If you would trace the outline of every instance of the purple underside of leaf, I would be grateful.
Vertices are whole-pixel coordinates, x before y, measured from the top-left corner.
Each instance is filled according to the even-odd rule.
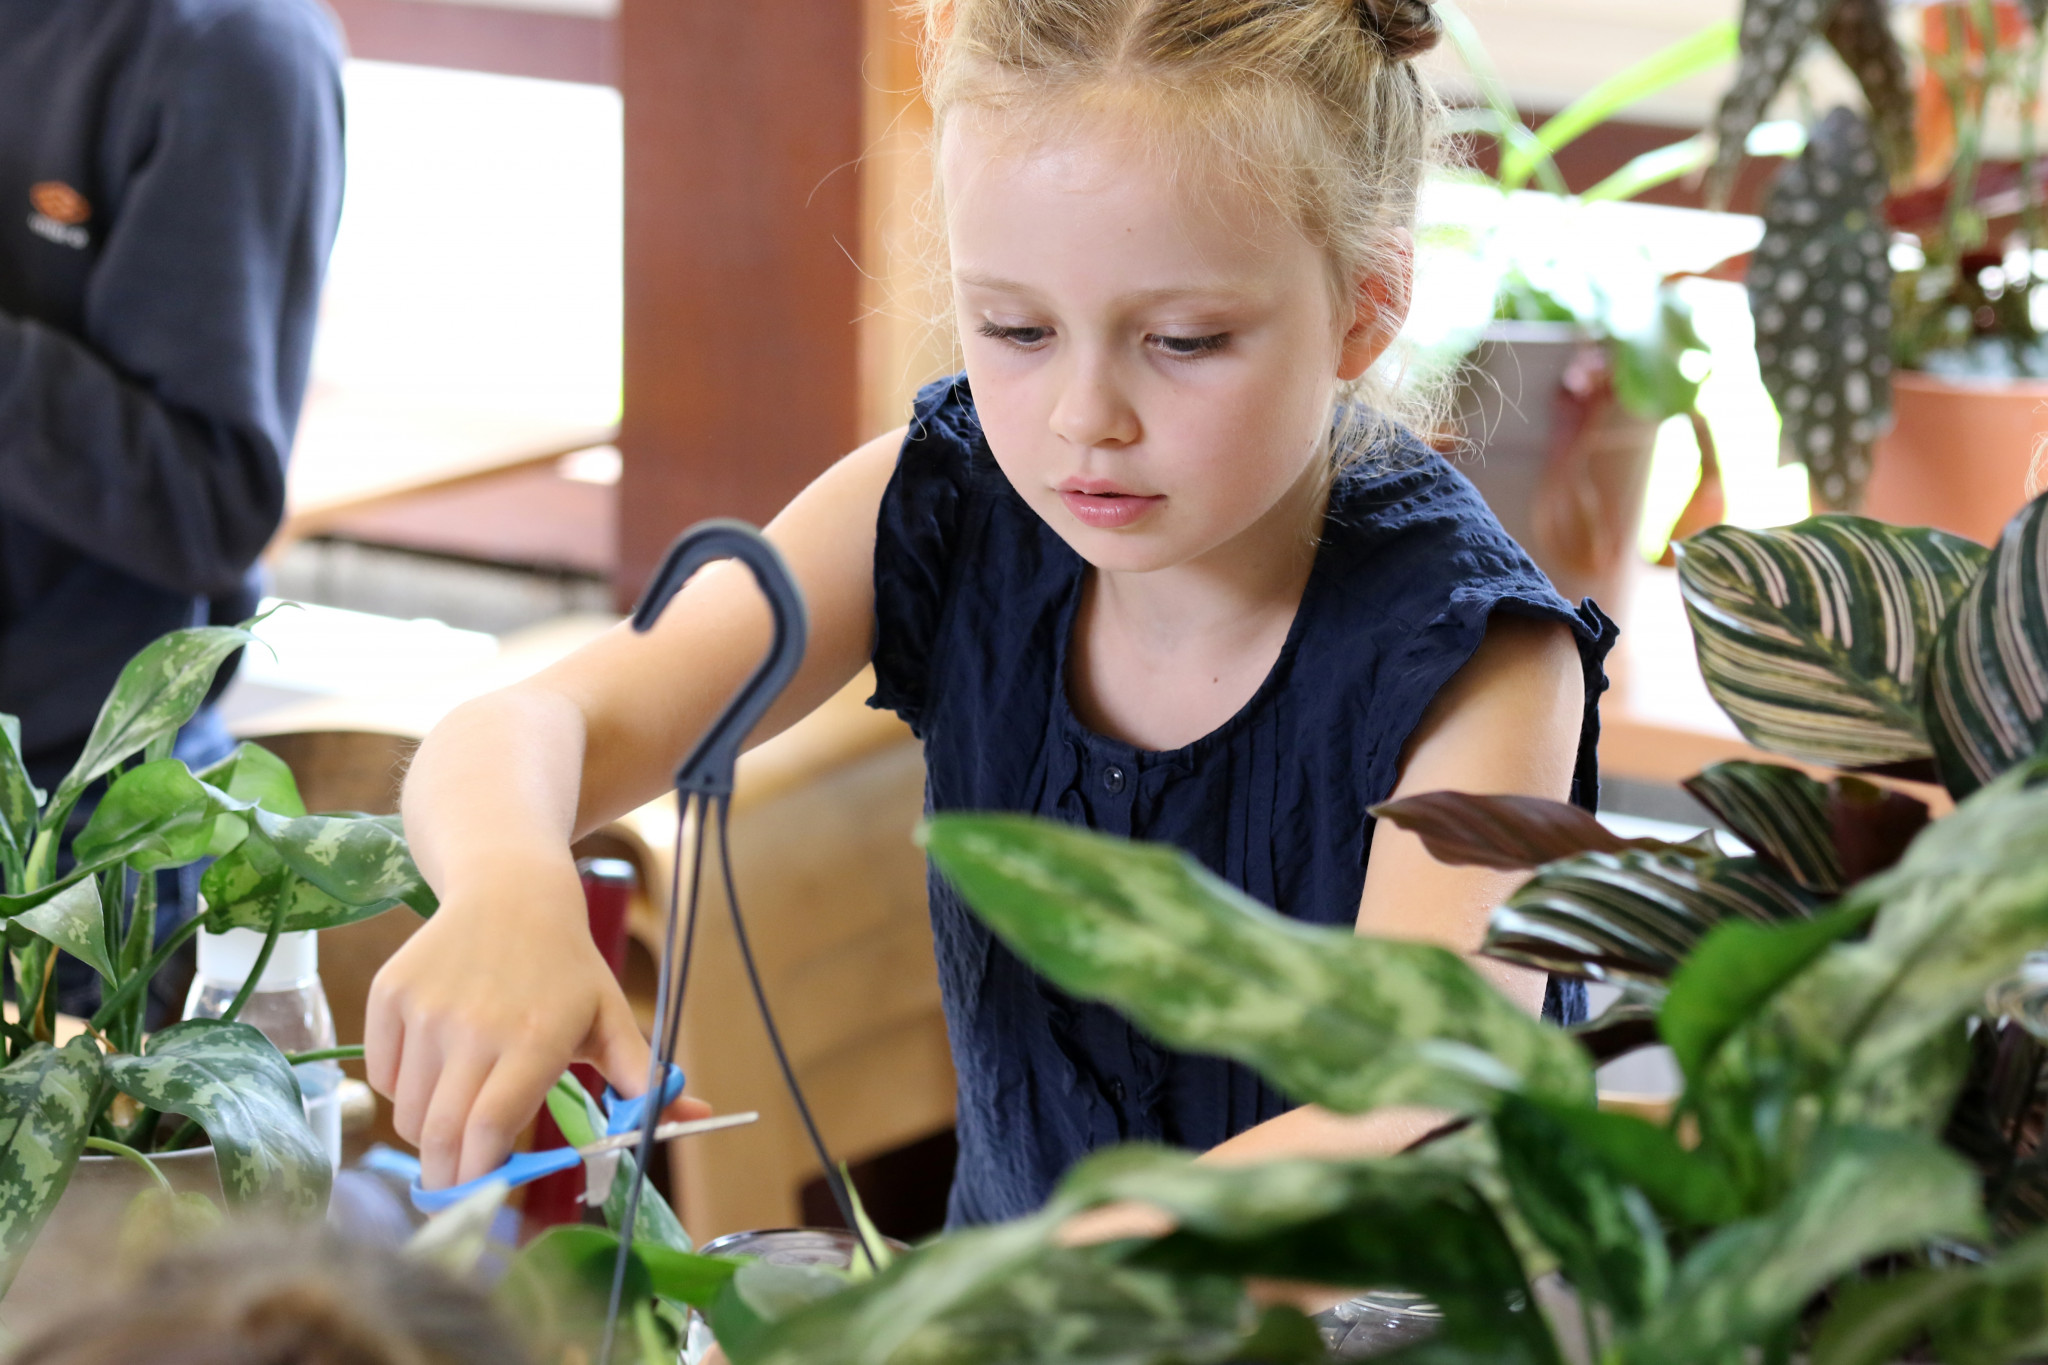
[[[1577,806],[1536,797],[1435,792],[1389,801],[1373,808],[1371,814],[1419,837],[1434,858],[1449,865],[1479,866],[1505,870],[1525,870],[1585,852],[1667,851],[1673,846],[1656,840],[1622,838],[1606,828],[1590,813]]]
[[[1894,865],[1931,817],[1927,806],[1915,798],[1849,777],[1831,783],[1826,807],[1833,842],[1841,864],[1845,883],[1850,885]]]

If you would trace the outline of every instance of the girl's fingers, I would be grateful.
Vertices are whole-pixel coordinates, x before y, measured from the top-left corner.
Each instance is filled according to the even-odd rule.
[[[642,1036],[622,991],[614,987],[601,996],[596,1020],[590,1034],[577,1052],[577,1059],[593,1065],[617,1093],[628,1098],[640,1096],[646,1089],[651,1056],[650,1045]]]
[[[409,1030],[403,1063],[398,1069],[391,1093],[394,1129],[402,1139],[417,1146],[428,1109],[441,1071],[442,1059],[434,1035],[423,1027]]]
[[[511,1151],[516,1139],[541,1106],[563,1068],[549,1065],[529,1052],[502,1053],[466,1108],[466,1123],[461,1134],[461,1152],[457,1175],[461,1182],[479,1177],[502,1163]]]
[[[464,1159],[474,1102],[492,1071],[495,1058],[488,1054],[465,1051],[445,1058],[425,1111],[417,1143],[422,1168],[421,1179],[425,1188],[438,1189],[456,1182],[457,1172]],[[478,1170],[477,1175],[504,1160],[502,1154]]]
[[[401,1066],[404,1033],[402,1015],[380,988],[381,973],[373,980],[367,1003],[364,1032],[364,1061],[367,1082],[375,1092],[389,1098],[394,1097]]]

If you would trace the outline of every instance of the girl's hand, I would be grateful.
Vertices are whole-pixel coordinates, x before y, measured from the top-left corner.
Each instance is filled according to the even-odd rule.
[[[502,856],[472,884],[449,887],[440,910],[378,973],[370,991],[365,1032],[365,1061],[370,1084],[393,1102],[395,1130],[419,1149],[424,1187],[437,1188],[475,1178],[500,1165],[569,1062],[589,1061],[622,1096],[644,1092],[650,1057],[630,1007],[590,935],[582,885],[564,850],[551,856]],[[670,1118],[703,1117],[710,1107],[687,1096],[669,1107]]]

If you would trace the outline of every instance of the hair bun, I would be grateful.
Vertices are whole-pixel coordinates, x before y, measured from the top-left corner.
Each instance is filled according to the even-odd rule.
[[[1442,23],[1429,0],[1355,0],[1357,12],[1362,24],[1379,39],[1389,56],[1396,61],[1415,58],[1430,50],[1438,41],[1442,32]]]

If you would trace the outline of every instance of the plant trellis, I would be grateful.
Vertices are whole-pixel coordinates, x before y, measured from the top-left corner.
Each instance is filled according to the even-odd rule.
[[[1802,155],[1782,171],[1767,192],[1764,209],[1765,231],[1747,273],[1760,373],[1783,418],[1781,445],[1786,458],[1807,463],[1816,504],[1835,510],[1854,509],[1868,475],[1871,445],[1890,421],[1891,270],[1882,210],[1888,186],[1883,164],[1865,120],[1845,108],[1836,108],[1819,124]]]

